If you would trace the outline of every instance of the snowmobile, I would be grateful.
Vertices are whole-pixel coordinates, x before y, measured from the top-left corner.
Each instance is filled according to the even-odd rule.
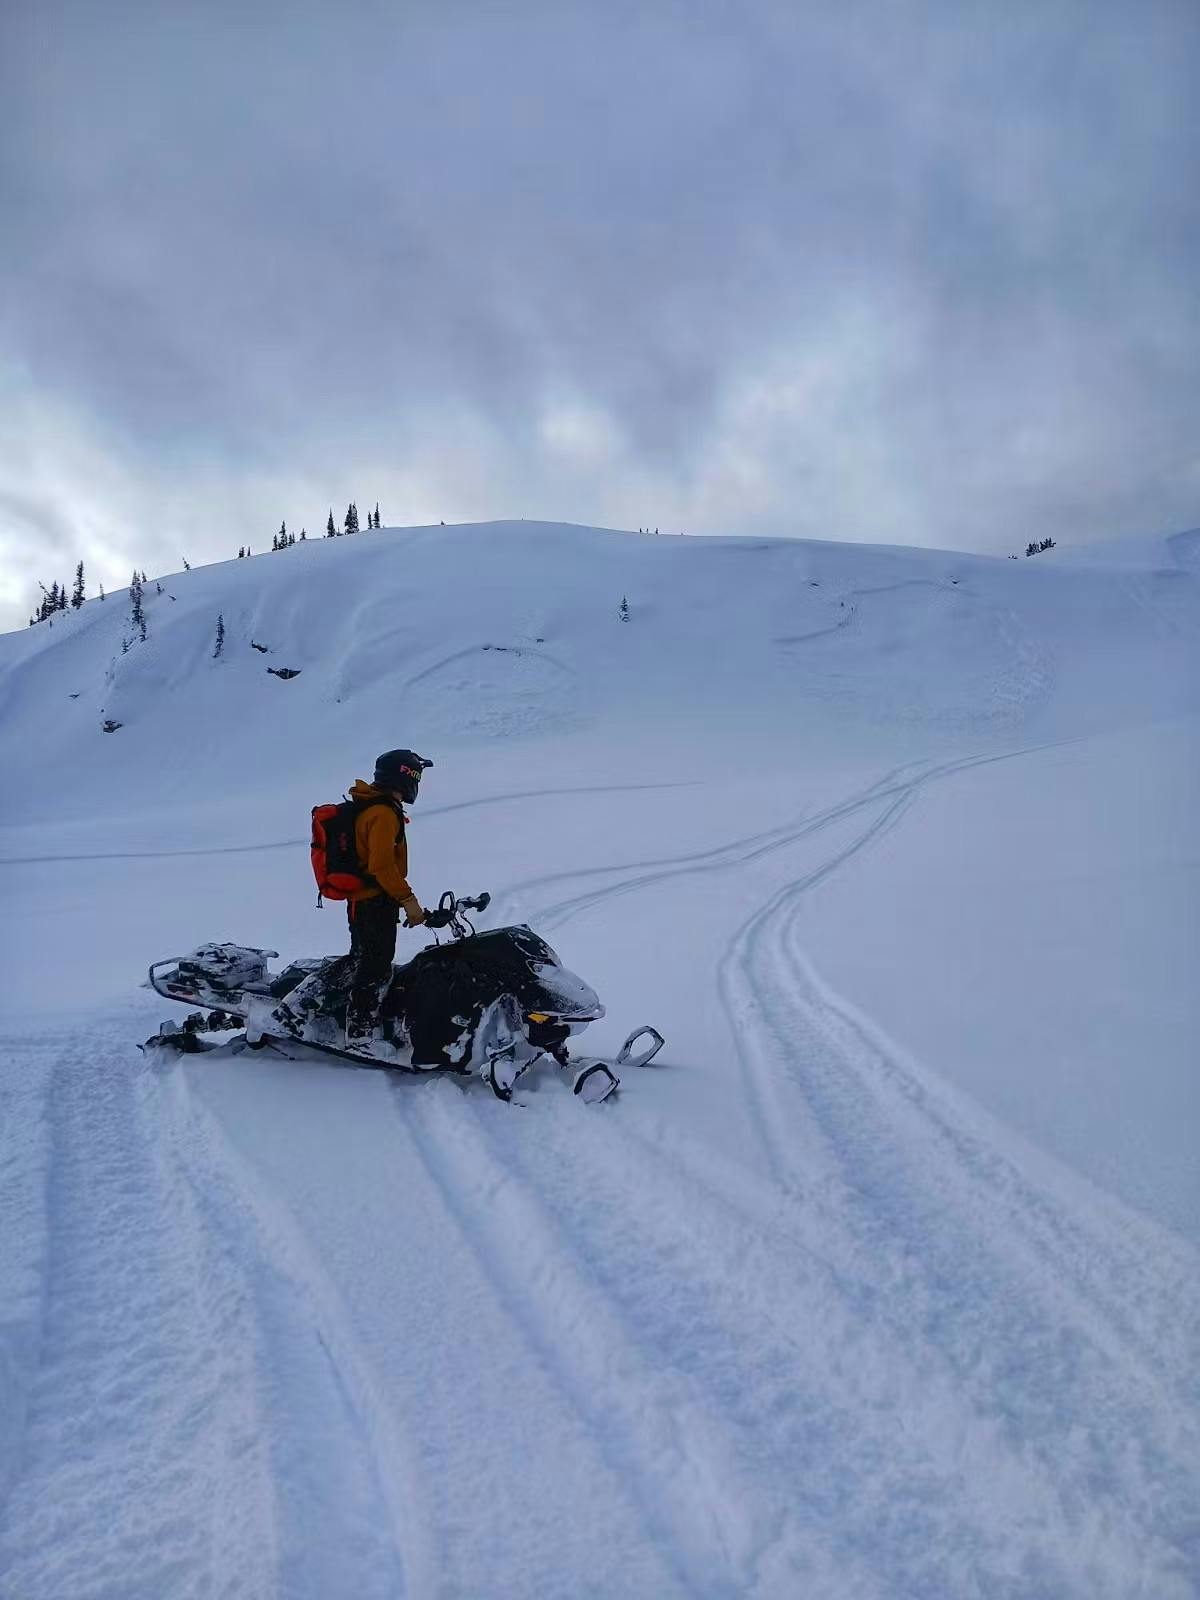
[[[372,1038],[347,1042],[345,1029],[351,979],[351,957],[299,959],[273,974],[268,966],[276,951],[227,943],[201,945],[189,954],[152,963],[145,985],[169,1000],[208,1008],[191,1014],[180,1024],[167,1022],[141,1047],[146,1051],[201,1052],[268,1048],[287,1057],[310,1051],[355,1065],[415,1073],[437,1071],[480,1075],[502,1101],[511,1099],[516,1080],[536,1062],[546,1057],[568,1076],[574,1093],[588,1104],[604,1100],[620,1086],[616,1068],[644,1066],[663,1048],[663,1036],[649,1025],[633,1030],[613,1060],[569,1055],[568,1040],[606,1012],[593,988],[563,965],[555,951],[525,924],[477,933],[466,913],[486,910],[490,895],[457,898],[448,890],[438,904],[450,939],[430,945],[393,971],[380,1005],[380,1020]],[[228,1034],[241,1028],[239,1037],[219,1042],[203,1035]]]

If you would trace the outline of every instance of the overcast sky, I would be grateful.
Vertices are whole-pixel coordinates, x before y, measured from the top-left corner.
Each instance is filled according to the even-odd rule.
[[[151,573],[268,547],[280,520],[316,531],[352,498],[393,524],[522,516],[619,526],[904,542],[1006,553],[1050,532],[1061,542],[1200,524],[1200,4],[1195,0],[939,0],[935,3],[498,0],[370,3],[0,0],[0,626],[25,622],[40,578],[69,578],[76,560],[115,587],[135,563]]]

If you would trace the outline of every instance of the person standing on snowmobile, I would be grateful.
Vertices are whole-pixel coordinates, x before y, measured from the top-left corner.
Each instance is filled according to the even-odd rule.
[[[371,784],[356,780],[348,796],[361,807],[355,819],[355,842],[358,864],[367,886],[346,902],[351,946],[350,992],[346,1029],[347,1046],[370,1038],[378,1023],[381,1001],[392,974],[400,912],[404,911],[408,928],[437,921],[438,914],[425,912],[407,880],[408,859],[403,806],[415,802],[422,774],[433,762],[407,749],[395,749],[378,756]]]

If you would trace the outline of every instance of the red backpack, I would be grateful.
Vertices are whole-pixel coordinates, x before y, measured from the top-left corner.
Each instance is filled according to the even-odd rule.
[[[379,804],[378,800],[363,802],[345,800],[341,803],[320,805],[312,808],[311,862],[318,889],[318,907],[324,900],[356,900],[365,890],[376,887],[375,880],[360,867],[357,851],[355,827],[358,816],[370,804]]]

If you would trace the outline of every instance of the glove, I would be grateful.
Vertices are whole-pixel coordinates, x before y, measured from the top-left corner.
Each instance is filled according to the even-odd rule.
[[[411,894],[399,903],[406,916],[406,926],[411,928],[423,924],[426,920],[426,915],[415,895]]]
[[[451,923],[454,914],[451,909],[439,909],[424,911],[424,925],[432,929],[442,929]]]

